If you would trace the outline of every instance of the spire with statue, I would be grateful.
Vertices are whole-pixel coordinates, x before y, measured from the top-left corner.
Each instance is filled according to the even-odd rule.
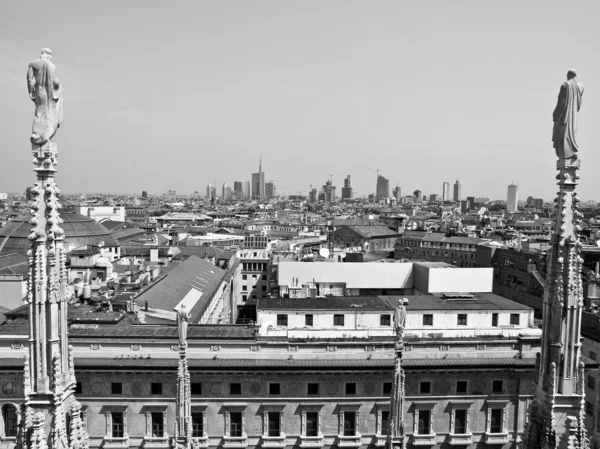
[[[403,336],[406,323],[406,310],[405,303],[406,299],[399,299],[394,316],[395,324],[395,348],[394,369],[391,394],[390,399],[390,411],[388,427],[387,444],[387,449],[404,449],[406,446],[404,413],[405,391],[405,376],[402,364],[402,356],[404,349]]]
[[[63,120],[62,101],[62,87],[56,75],[56,67],[51,61],[52,53],[50,49],[44,48],[40,57],[29,64],[27,76],[28,94],[36,106],[30,140],[37,181],[31,190],[33,197],[30,204],[33,215],[29,222],[33,226],[29,235],[30,247],[28,252],[29,270],[27,301],[29,308],[29,353],[24,359],[24,402],[21,406],[17,443],[18,449],[85,449],[89,447],[89,439],[81,415],[81,406],[75,397],[76,380],[74,367],[73,348],[68,343],[68,320],[66,252],[63,246],[64,233],[59,211],[60,205],[58,201],[59,190],[54,179],[57,171],[57,146],[52,140]]]
[[[523,449],[588,449],[589,443],[585,426],[585,367],[581,359],[581,322],[583,306],[581,242],[579,236],[582,215],[578,210],[579,199],[576,190],[579,177],[580,160],[578,156],[579,148],[576,141],[577,119],[584,87],[577,82],[575,70],[569,70],[566,81],[561,87],[557,105],[553,115],[553,141],[558,159],[557,163],[559,192],[557,197],[556,222],[549,257],[548,276],[545,285],[543,312],[542,346],[536,365],[537,372],[533,386],[533,399],[529,408],[529,417],[522,443]]]

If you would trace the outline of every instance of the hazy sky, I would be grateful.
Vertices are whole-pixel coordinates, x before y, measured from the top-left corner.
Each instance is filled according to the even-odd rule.
[[[309,184],[322,186],[331,173],[339,194],[345,176],[350,173],[354,190],[361,195],[375,191],[376,168],[405,194],[420,188],[425,194],[441,193],[443,181],[461,180],[463,194],[505,199],[509,183],[518,183],[520,200],[530,195],[551,200],[557,192],[555,158],[551,140],[552,113],[560,86],[569,68],[576,68],[586,89],[579,118],[579,140],[582,163],[580,197],[599,200],[600,130],[592,125],[600,122],[600,59],[598,55],[600,2],[528,1],[413,1],[283,0],[261,1],[11,1],[0,1],[0,121],[2,125],[0,191],[21,191],[34,182],[29,141],[34,107],[26,92],[25,76],[28,62],[38,57],[42,47],[51,47],[64,90],[65,121],[55,137],[60,149],[58,183],[63,192],[141,192],[162,193],[171,188],[180,193],[205,192],[206,184],[249,179],[262,153],[266,181],[274,180],[280,194],[307,193]]]

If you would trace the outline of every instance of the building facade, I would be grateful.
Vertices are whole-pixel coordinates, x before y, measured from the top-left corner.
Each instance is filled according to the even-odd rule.
[[[508,186],[507,193],[507,211],[510,212],[517,212],[518,208],[518,186],[513,184],[512,184]]]

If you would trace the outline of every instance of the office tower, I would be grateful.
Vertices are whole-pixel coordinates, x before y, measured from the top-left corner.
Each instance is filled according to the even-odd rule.
[[[251,190],[250,181],[248,180],[244,180],[243,182],[242,180],[242,185],[243,199],[250,199],[251,195]]]
[[[259,162],[259,169],[258,173],[252,173],[252,199],[256,199],[260,200],[265,198],[265,188],[264,173],[262,170],[262,156]]]
[[[413,194],[418,202],[420,202],[422,199],[422,192],[419,190],[415,190]]]
[[[271,199],[275,197],[275,186],[274,181],[270,181],[266,183],[265,184],[265,198],[270,200]]]
[[[222,188],[222,196],[221,196],[223,201],[230,201],[232,198],[232,191],[231,187],[224,184]]]
[[[309,203],[316,203],[317,201],[317,190],[318,189],[314,188],[309,192]]]
[[[443,184],[443,188],[442,201],[449,201],[450,199],[450,186],[449,182],[444,182]]]
[[[458,179],[457,179],[454,185],[453,200],[455,202],[460,202],[461,200],[461,185]]]
[[[467,198],[467,202],[468,200],[470,204],[472,206],[474,206],[475,202],[475,197],[471,196],[468,196]]]
[[[440,199],[438,194],[431,194],[429,197],[429,201],[432,202],[436,202]]]
[[[389,181],[388,179],[380,175],[379,174],[377,178],[376,193],[376,201],[378,202],[382,199],[390,197]]]
[[[234,185],[233,194],[234,199],[239,200],[243,199],[243,193],[242,182],[240,181],[234,181]]]
[[[214,188],[209,184],[206,189],[206,199],[210,201],[210,200],[214,199],[214,196],[212,194]]]
[[[393,191],[393,195],[397,202],[398,203],[400,203],[401,199],[401,187],[397,186],[396,186]]]
[[[519,186],[512,184],[508,186],[507,203],[507,211],[510,212],[516,212],[518,209],[518,187]]]
[[[323,187],[323,197],[325,202],[334,202],[335,198],[335,191],[336,187],[332,185],[332,181],[327,181],[325,185]]]
[[[174,190],[168,190],[166,194],[166,195],[167,200],[174,200],[176,197],[176,191]]]
[[[147,191],[142,191],[142,197],[143,199],[147,199],[148,195]]]
[[[348,175],[347,176],[344,180],[344,186],[342,189],[342,201],[349,200],[353,199],[353,193],[351,185],[351,177],[352,176]]]

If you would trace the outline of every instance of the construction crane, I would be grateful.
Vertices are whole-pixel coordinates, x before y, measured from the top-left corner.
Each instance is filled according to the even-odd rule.
[[[379,172],[380,174],[381,169],[377,168],[368,168],[368,170],[372,170],[377,172],[377,176],[379,177]]]

